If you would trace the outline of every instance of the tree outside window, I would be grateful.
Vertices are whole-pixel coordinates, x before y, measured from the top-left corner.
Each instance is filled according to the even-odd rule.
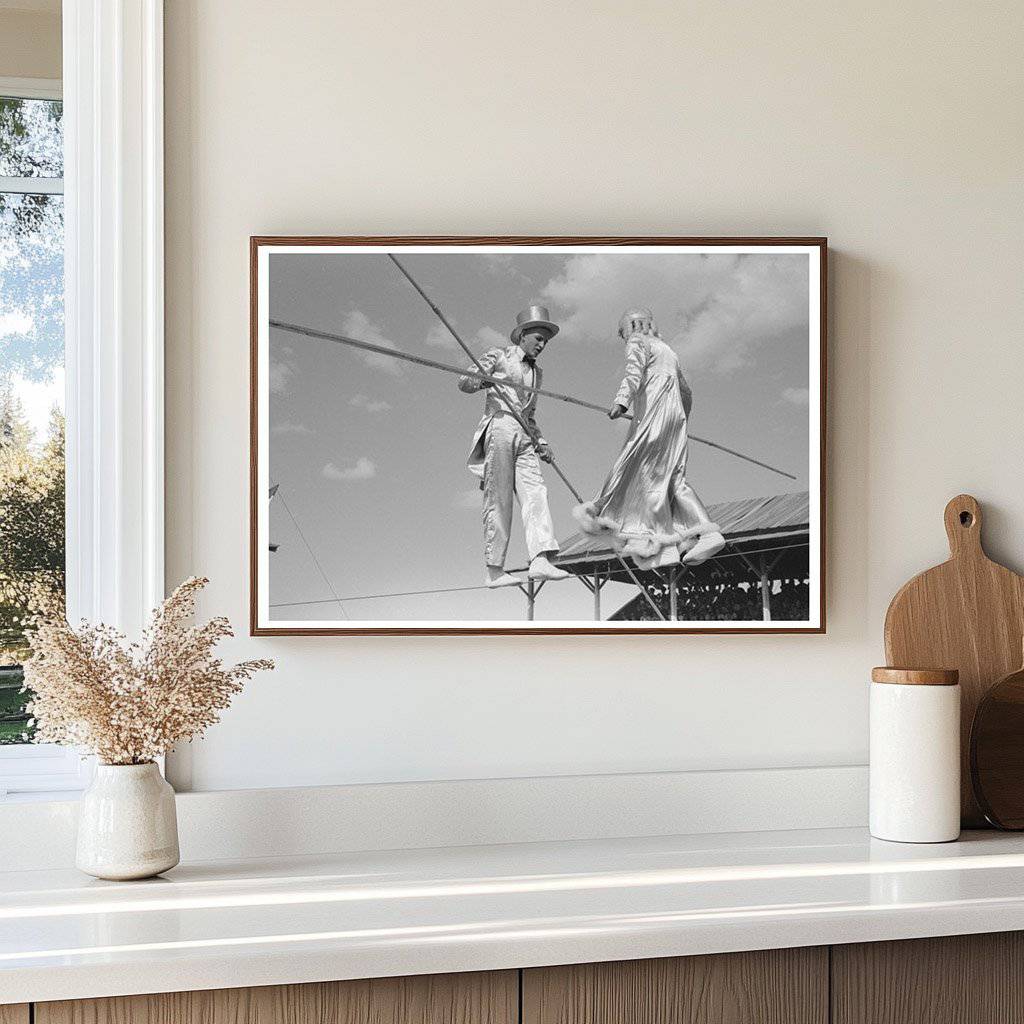
[[[62,103],[53,100],[0,97],[0,745],[31,742],[32,726],[24,706],[30,695],[23,692],[20,664],[31,650],[31,616],[44,602],[63,599],[65,577],[64,508],[64,323],[63,252],[64,236]]]

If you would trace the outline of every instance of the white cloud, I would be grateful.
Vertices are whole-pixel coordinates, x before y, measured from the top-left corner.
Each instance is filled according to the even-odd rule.
[[[349,399],[349,405],[358,408],[362,409],[370,413],[379,413],[389,411],[393,408],[389,402],[379,399],[372,399],[363,394],[356,394]]]
[[[342,333],[367,342],[389,349],[397,349],[396,344],[383,335],[381,325],[371,322],[367,316],[359,310],[353,309],[345,317],[342,323]],[[355,350],[367,364],[395,376],[402,376],[403,366],[399,360],[377,353]]]
[[[511,343],[508,335],[501,332],[488,325],[484,325],[475,335],[475,340],[480,348],[484,350],[496,347],[502,348],[506,347]]]
[[[312,435],[312,430],[303,424],[285,420],[274,424],[271,428],[271,434],[279,436],[288,435]]]
[[[809,403],[809,390],[806,388],[794,388],[790,387],[783,390],[781,398],[783,402],[799,406],[807,406]]]
[[[679,337],[690,361],[706,362],[725,372],[750,362],[757,350],[797,333],[806,334],[808,330],[808,262],[805,256],[759,256],[742,258],[727,281],[709,297]]]
[[[373,461],[365,457],[360,457],[353,466],[340,469],[332,463],[327,463],[322,470],[322,475],[328,479],[338,481],[354,481],[370,479],[376,475],[376,467]]]
[[[269,368],[269,389],[272,394],[283,394],[289,389],[291,381],[296,371],[289,363],[278,360],[271,360]]]
[[[675,347],[685,368],[701,365],[725,373],[753,361],[757,352],[796,332],[806,332],[808,324],[808,259],[801,255],[666,255],[653,258],[640,254],[577,254],[567,258],[562,273],[550,280],[541,292],[550,305],[562,311],[560,336],[567,341],[619,343],[616,332],[620,314],[631,306],[647,306],[653,310],[663,338]]]
[[[459,347],[455,339],[445,326],[440,323],[438,323],[431,328],[425,340],[426,346],[454,349],[458,349]]]
[[[268,383],[269,389],[272,394],[283,394],[289,391],[296,372],[291,358],[295,351],[290,345],[276,343],[272,341],[269,366]]]
[[[527,284],[532,284],[532,280],[517,267],[512,254],[507,253],[503,254],[486,254],[483,258],[486,269],[491,273],[500,276],[505,276]]]

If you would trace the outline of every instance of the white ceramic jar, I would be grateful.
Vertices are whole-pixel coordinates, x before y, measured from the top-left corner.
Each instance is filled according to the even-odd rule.
[[[960,688],[956,670],[875,668],[870,689],[870,833],[878,839],[911,843],[947,842],[958,838],[960,830]]]
[[[151,762],[139,765],[96,765],[94,780],[81,798],[80,806],[76,865],[80,870],[96,877],[114,880],[125,880],[152,877],[175,866],[180,860],[174,790],[161,774],[157,765]]]

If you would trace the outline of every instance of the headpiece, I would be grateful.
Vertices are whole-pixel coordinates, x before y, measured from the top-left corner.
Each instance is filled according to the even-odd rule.
[[[525,331],[534,328],[544,328],[549,334],[550,338],[559,332],[559,326],[551,321],[548,308],[538,305],[532,305],[517,314],[515,326],[510,335],[512,342],[517,344]]]
[[[653,319],[653,312],[645,307],[635,307],[624,312],[619,322],[618,333],[624,340],[637,331],[636,323],[640,323],[640,333],[649,334],[657,334],[657,329]]]

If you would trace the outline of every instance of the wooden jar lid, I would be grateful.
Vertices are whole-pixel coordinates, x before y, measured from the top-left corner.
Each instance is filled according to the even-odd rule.
[[[911,669],[887,667],[875,667],[872,671],[872,682],[879,683],[914,685],[956,685],[960,679],[958,670],[930,668],[919,668]]]

